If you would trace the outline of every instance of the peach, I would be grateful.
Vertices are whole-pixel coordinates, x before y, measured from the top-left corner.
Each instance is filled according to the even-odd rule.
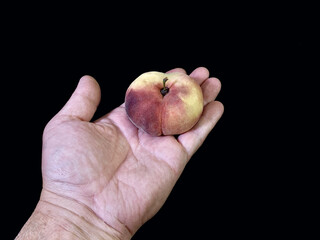
[[[125,107],[128,117],[135,126],[154,136],[167,135],[175,135],[183,133],[189,130],[198,122],[203,110],[203,97],[201,88],[196,81],[186,74],[178,72],[164,73],[153,71],[142,74],[131,83],[126,92],[125,99]]]

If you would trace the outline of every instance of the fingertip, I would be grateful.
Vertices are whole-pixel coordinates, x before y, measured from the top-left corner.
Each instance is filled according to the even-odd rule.
[[[220,91],[221,90],[221,86],[222,86],[221,82],[218,78],[214,77],[209,78],[213,80],[211,81],[213,81],[216,88]]]
[[[215,107],[220,114],[221,116],[224,112],[224,108],[225,108],[223,103],[219,101],[214,101],[214,103],[216,106]]]
[[[214,90],[216,94],[216,98],[217,96],[221,90],[222,86],[221,82],[218,78],[214,78],[214,76],[212,79],[214,87]]]
[[[76,90],[78,93],[86,95],[89,99],[91,99],[98,104],[100,101],[101,95],[101,91],[99,83],[97,82],[95,78],[89,75],[85,75],[81,77],[78,83]]]
[[[96,82],[95,78],[89,75],[85,75],[81,77],[80,80],[85,79],[95,80]]]
[[[81,77],[79,81],[79,84],[81,82],[85,82],[92,81],[92,82],[96,81],[92,76],[88,75],[85,75]]]
[[[221,83],[219,79],[212,77],[213,78],[209,78],[202,83],[201,85],[202,93],[203,91],[204,105],[205,105],[214,100],[215,100],[219,93],[221,89]]]
[[[96,79],[93,77],[89,75],[85,75],[81,77],[78,84],[89,84],[94,87],[99,89],[100,91],[100,86]]]
[[[209,103],[208,103],[204,109],[202,116],[204,118],[209,120],[210,122],[210,119],[216,119],[217,122],[220,117],[221,117],[224,111],[224,105],[219,101],[213,101]]]
[[[205,78],[203,79],[209,78],[209,73],[210,75],[209,70],[205,67],[199,67],[197,68],[191,72],[190,77],[198,79],[199,78]]]
[[[63,108],[58,112],[57,116],[65,115],[75,117],[86,121],[90,121],[94,114],[100,102],[101,96],[100,86],[96,80],[92,77],[88,75],[83,75],[85,76],[81,77],[75,90],[70,98]]]

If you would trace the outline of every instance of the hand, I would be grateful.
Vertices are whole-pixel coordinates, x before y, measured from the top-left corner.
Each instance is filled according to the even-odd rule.
[[[176,137],[172,136],[153,137],[143,131],[138,129],[129,121],[123,104],[109,113],[93,122],[90,122],[100,101],[100,88],[98,84],[92,77],[86,76],[82,77],[74,93],[60,112],[47,124],[43,136],[43,156],[42,163],[43,187],[41,199],[52,203],[54,198],[45,196],[57,195],[61,198],[76,202],[89,209],[109,226],[119,232],[119,238],[129,238],[149,219],[157,212],[164,203],[173,187],[190,158],[201,145],[223,113],[223,106],[219,101],[214,101],[220,90],[220,81],[215,78],[209,78],[209,71],[202,67],[196,69],[189,75],[201,85],[204,97],[204,111],[198,123],[189,131]],[[186,72],[179,68],[170,71],[177,71]]]

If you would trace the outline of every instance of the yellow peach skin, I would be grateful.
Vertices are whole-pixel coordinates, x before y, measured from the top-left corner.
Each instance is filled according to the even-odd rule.
[[[168,73],[163,73],[154,71],[142,74],[131,83],[127,90],[125,98],[125,106],[128,117],[135,126],[154,136],[167,135],[175,135],[183,133],[189,130],[198,122],[203,110],[203,97],[201,88],[193,79],[186,74],[178,72]],[[166,94],[162,94],[160,90],[164,88],[164,85],[168,88],[168,92]],[[165,84],[164,79],[166,79]]]

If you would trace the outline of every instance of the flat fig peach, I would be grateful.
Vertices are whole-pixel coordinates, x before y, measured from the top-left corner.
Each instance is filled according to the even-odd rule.
[[[167,135],[175,135],[183,133],[189,130],[198,122],[203,110],[203,96],[201,88],[196,81],[186,74],[178,72],[164,73],[153,71],[142,74],[131,83],[126,92],[125,99],[125,107],[128,117],[135,126],[154,136]]]

